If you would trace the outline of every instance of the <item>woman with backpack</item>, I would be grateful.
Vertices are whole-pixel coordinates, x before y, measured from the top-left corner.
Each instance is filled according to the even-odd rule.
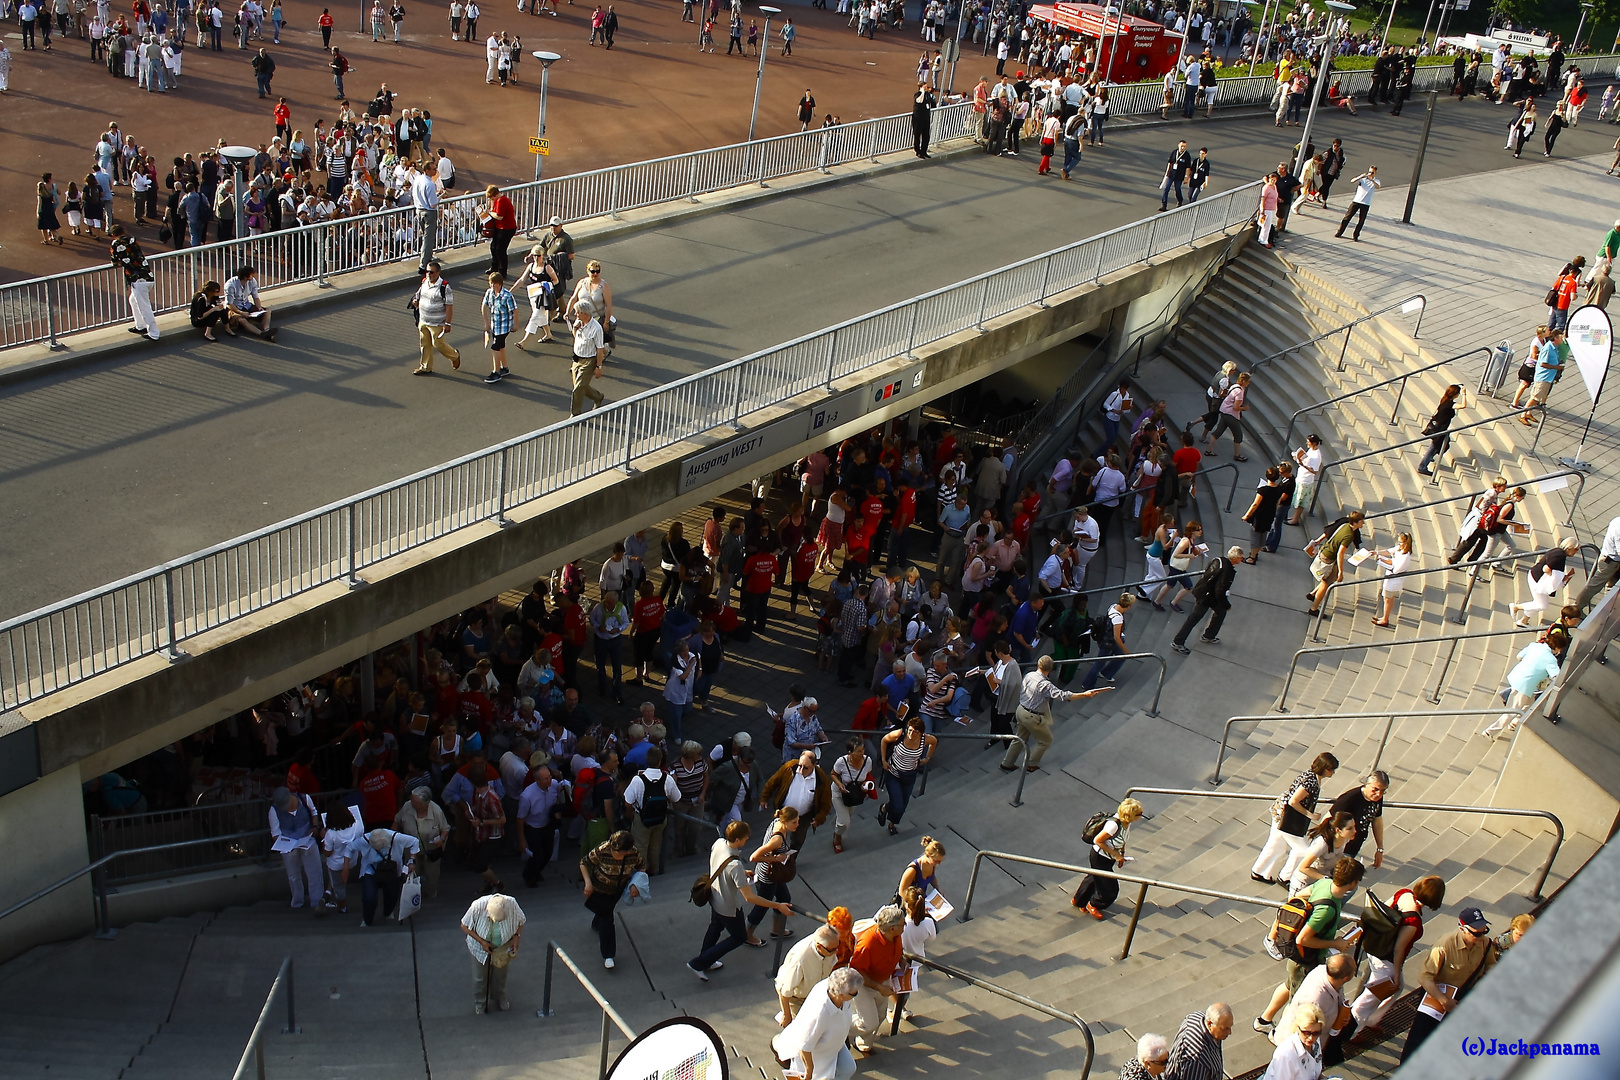
[[[1511,539],[1510,529],[1516,515],[1516,505],[1527,496],[1523,487],[1515,487],[1504,497],[1498,499],[1483,508],[1473,529],[1465,533],[1457,546],[1447,559],[1448,565],[1454,565],[1465,558],[1472,562],[1486,556],[1497,541],[1505,543],[1510,550],[1517,550]]]
[[[1384,920],[1394,923],[1381,933],[1363,917],[1361,947],[1368,960],[1370,969],[1362,991],[1351,1006],[1354,1020],[1359,1031],[1380,1032],[1379,1022],[1402,987],[1402,974],[1405,961],[1423,932],[1422,909],[1438,911],[1444,903],[1446,881],[1437,875],[1426,875],[1394,893],[1387,908],[1369,892],[1366,903],[1369,910],[1378,908]]]
[[[1334,775],[1340,763],[1333,753],[1323,752],[1315,758],[1309,770],[1298,775],[1273,806],[1271,828],[1266,842],[1251,869],[1251,879],[1266,884],[1276,884],[1285,859],[1291,852],[1299,852],[1305,845],[1304,839],[1314,820],[1316,806],[1321,794],[1321,781]]]
[[[1113,816],[1094,815],[1082,831],[1082,839],[1091,844],[1088,854],[1091,868],[1095,870],[1121,871],[1128,860],[1125,854],[1126,838],[1130,825],[1143,816],[1144,810],[1139,801],[1128,798],[1120,802]],[[1119,884],[1114,878],[1086,875],[1070,902],[1075,908],[1082,908],[1095,919],[1103,920],[1106,910],[1118,896]]]

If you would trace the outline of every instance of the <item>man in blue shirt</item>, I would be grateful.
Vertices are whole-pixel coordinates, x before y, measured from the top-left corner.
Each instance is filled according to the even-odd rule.
[[[940,580],[946,588],[954,588],[953,579],[959,577],[964,549],[965,530],[973,516],[968,504],[968,494],[965,489],[958,487],[954,500],[941,509],[938,519],[942,529],[942,539],[937,567]]]
[[[1031,597],[1019,606],[1010,623],[1009,630],[1012,636],[1014,651],[1020,663],[1030,663],[1033,658],[1033,652],[1038,640],[1037,631],[1045,599],[1039,595]]]
[[[1554,328],[1551,332],[1549,341],[1539,349],[1529,401],[1530,407],[1520,416],[1520,421],[1527,426],[1534,426],[1536,422],[1534,412],[1537,406],[1545,406],[1553,384],[1561,375],[1567,363],[1570,351],[1565,341],[1564,330]]]
[[[612,667],[612,690],[615,703],[622,704],[622,650],[623,638],[630,626],[628,611],[619,600],[616,592],[610,590],[603,593],[600,602],[592,608],[588,619],[594,633],[595,656],[600,694],[607,694],[609,687],[607,673],[609,662]]]
[[[898,660],[894,663],[892,673],[882,681],[882,686],[888,696],[891,715],[896,713],[902,703],[909,700],[917,685],[917,679],[907,672],[905,660]]]

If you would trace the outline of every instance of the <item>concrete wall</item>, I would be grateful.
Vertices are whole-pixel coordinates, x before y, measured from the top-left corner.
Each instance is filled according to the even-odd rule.
[[[70,764],[0,799],[0,887],[0,911],[44,887],[84,867],[89,862],[79,768]],[[79,936],[94,928],[89,879],[87,875],[0,921],[0,962],[17,955],[36,944]]]

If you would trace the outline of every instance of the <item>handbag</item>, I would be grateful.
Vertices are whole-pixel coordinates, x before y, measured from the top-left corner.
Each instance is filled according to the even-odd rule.
[[[422,889],[420,880],[413,874],[402,886],[399,902],[397,908],[397,921],[403,921],[417,913],[421,909],[422,899]]]
[[[693,905],[700,907],[708,906],[710,901],[712,883],[729,864],[737,860],[737,855],[731,855],[712,874],[698,878],[691,887],[690,899]]]

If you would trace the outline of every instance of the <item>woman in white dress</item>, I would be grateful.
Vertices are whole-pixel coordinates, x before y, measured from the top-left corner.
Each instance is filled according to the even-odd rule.
[[[1563,540],[1559,547],[1546,552],[1527,573],[1527,584],[1531,599],[1524,604],[1510,604],[1510,613],[1518,627],[1530,627],[1534,613],[1534,621],[1539,624],[1551,600],[1558,594],[1574,572],[1567,567],[1567,559],[1579,552],[1579,541],[1571,536]]]
[[[1372,619],[1375,625],[1388,628],[1393,626],[1393,616],[1405,587],[1407,579],[1399,576],[1408,569],[1412,558],[1412,534],[1402,532],[1398,535],[1395,547],[1379,551],[1377,556],[1378,562],[1384,573],[1381,593],[1383,602],[1382,615]]]

